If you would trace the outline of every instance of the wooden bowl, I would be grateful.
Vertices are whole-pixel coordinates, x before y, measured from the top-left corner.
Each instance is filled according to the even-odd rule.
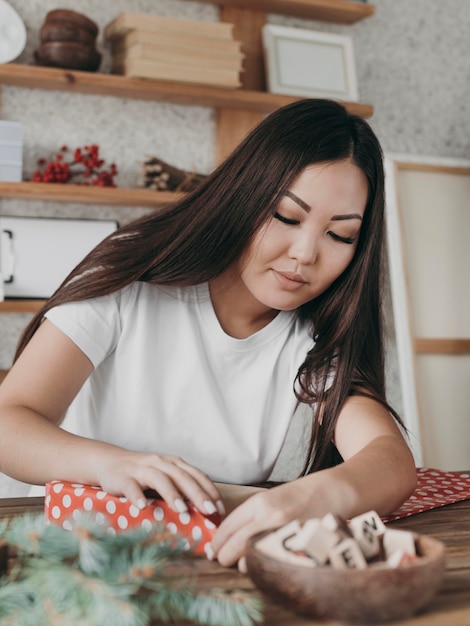
[[[64,9],[55,9],[48,12],[44,21],[44,23],[60,22],[64,24],[75,25],[88,30],[95,39],[99,31],[98,25],[92,20],[85,15],[72,10]]]
[[[445,569],[445,549],[442,543],[428,536],[416,535],[418,559],[396,568],[387,567],[384,563],[377,563],[361,570],[341,570],[326,566],[311,568],[282,562],[263,553],[256,548],[256,543],[266,532],[253,536],[248,543],[246,559],[248,574],[258,588],[275,602],[280,602],[294,612],[319,619],[329,619],[352,623],[357,622],[368,623],[404,619],[414,614],[427,605],[441,584]]]
[[[90,30],[72,22],[62,22],[57,20],[43,22],[39,34],[41,43],[45,43],[57,41],[66,41],[79,43],[87,46],[94,47],[96,39],[96,34],[92,33]]]
[[[92,47],[75,42],[55,41],[52,41],[41,44],[34,54],[36,62],[40,65],[58,67],[67,69],[89,71],[97,71],[101,61],[101,55],[97,50]]]

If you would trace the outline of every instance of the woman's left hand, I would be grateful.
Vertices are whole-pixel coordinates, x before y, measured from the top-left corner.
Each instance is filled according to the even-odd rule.
[[[249,537],[264,530],[281,526],[294,519],[306,518],[308,510],[311,509],[311,498],[307,493],[304,479],[299,479],[294,481],[277,486],[271,489],[264,489],[252,495],[229,514],[220,525],[211,543],[215,557],[223,567],[232,565],[244,557],[247,541]]]

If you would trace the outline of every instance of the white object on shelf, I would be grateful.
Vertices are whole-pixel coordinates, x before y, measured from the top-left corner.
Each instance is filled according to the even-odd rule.
[[[0,0],[0,63],[7,63],[17,58],[21,53],[25,47],[27,38],[25,24],[19,15],[6,0]]]
[[[293,27],[288,27],[266,24],[262,30],[262,37],[266,64],[268,89],[272,93],[310,97],[331,98],[354,102],[358,101],[358,91],[353,42],[350,36],[314,31]]]
[[[0,237],[0,302],[4,301],[4,282],[1,262],[2,264],[1,257],[1,235]]]
[[[0,181],[19,182],[22,180],[23,147],[23,127],[22,123],[0,120]]]
[[[20,162],[19,164],[0,161],[0,181],[7,182],[22,182],[22,166]]]
[[[116,230],[118,224],[113,220],[42,218],[0,216],[1,256],[0,262],[3,275],[4,296],[16,298],[48,298],[78,262],[106,236]]]

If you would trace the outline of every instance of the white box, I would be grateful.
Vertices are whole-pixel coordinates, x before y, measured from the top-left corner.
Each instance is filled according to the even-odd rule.
[[[0,181],[11,182],[20,182],[22,178],[23,150],[23,125],[20,123],[0,120]]]
[[[0,120],[0,143],[7,142],[11,142],[23,145],[23,127],[22,123]]]
[[[0,181],[9,182],[22,182],[22,163],[0,162]]]
[[[23,148],[22,143],[13,142],[9,142],[0,140],[0,162],[5,162],[15,164],[21,164],[23,157]]]

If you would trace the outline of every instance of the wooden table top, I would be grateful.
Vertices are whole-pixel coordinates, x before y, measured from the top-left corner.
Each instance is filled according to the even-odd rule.
[[[442,587],[422,613],[406,620],[387,622],[388,626],[470,626],[470,499],[462,502],[448,505],[389,523],[390,527],[407,529],[420,533],[430,535],[443,542],[446,548],[446,571]],[[199,587],[251,590],[258,593],[250,578],[239,573],[235,568],[227,569],[204,559],[198,559],[197,564]],[[343,626],[338,622],[313,620],[299,616],[266,599],[264,624],[271,626]],[[39,512],[43,510],[43,498],[10,498],[0,500],[0,518],[15,516],[27,512]]]

